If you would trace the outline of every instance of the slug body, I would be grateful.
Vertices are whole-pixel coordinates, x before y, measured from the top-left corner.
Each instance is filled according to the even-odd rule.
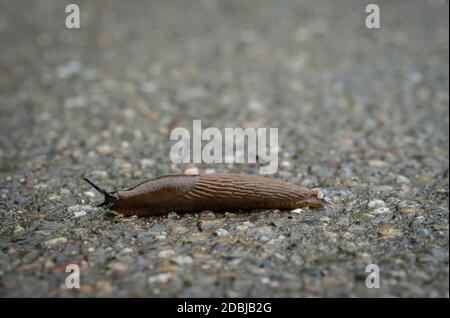
[[[161,215],[171,211],[180,212],[196,212],[205,210],[222,211],[259,209],[291,209],[303,207],[319,207],[323,206],[323,201],[317,198],[317,191],[303,188],[295,185],[265,177],[242,174],[203,174],[199,175],[175,175],[165,176],[146,181],[126,190],[120,190],[116,192],[107,192],[86,179],[84,179],[105,196],[105,201],[100,205],[125,215]]]

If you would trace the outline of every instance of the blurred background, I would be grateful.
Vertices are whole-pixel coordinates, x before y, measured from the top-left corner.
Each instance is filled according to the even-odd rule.
[[[277,296],[405,296],[448,297],[448,212],[449,88],[448,1],[377,1],[381,12],[381,29],[366,29],[365,1],[184,1],[2,1],[0,7],[0,295],[5,296]],[[107,189],[121,188],[152,177],[194,169],[216,171],[258,173],[257,165],[173,165],[169,156],[169,134],[173,127],[192,128],[192,119],[201,119],[203,127],[278,127],[280,151],[277,177],[304,186],[321,188],[332,205],[323,211],[299,214],[264,212],[248,215],[214,214],[142,219],[108,219],[91,207],[100,200],[79,178],[86,175]],[[380,265],[386,275],[383,288],[373,291],[364,287],[365,266],[372,261]],[[82,264],[81,290],[63,289],[65,263]],[[67,29],[65,7],[72,2],[80,6],[80,29]],[[226,229],[226,237],[216,234],[217,229]]]

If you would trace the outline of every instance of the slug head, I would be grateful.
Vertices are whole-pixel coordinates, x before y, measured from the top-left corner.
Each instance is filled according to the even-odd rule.
[[[112,192],[108,192],[105,190],[94,184],[93,182],[86,178],[82,179],[87,182],[89,184],[100,193],[104,196],[104,201],[100,204],[96,206],[98,207],[102,207],[106,209],[110,209],[111,208],[115,205],[118,200],[118,198],[116,194]]]

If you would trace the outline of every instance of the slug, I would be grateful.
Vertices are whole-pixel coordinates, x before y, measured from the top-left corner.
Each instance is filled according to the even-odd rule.
[[[164,176],[149,180],[125,190],[119,190],[115,192],[108,192],[102,189],[86,178],[83,179],[104,196],[104,202],[98,206],[126,215],[137,215],[146,216],[161,215],[172,211],[177,212],[197,212],[205,210],[222,211],[261,209],[291,209],[303,207],[322,207],[323,201],[317,198],[318,191],[304,188],[282,181],[276,180],[266,177],[243,174],[225,174],[175,175]]]

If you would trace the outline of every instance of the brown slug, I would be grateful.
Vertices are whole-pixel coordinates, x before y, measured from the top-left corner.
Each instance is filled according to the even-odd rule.
[[[140,215],[144,216],[159,215],[170,212],[197,212],[205,210],[222,211],[259,209],[292,209],[304,207],[322,207],[323,201],[317,198],[318,191],[304,188],[282,181],[276,180],[266,177],[241,174],[222,174],[178,175],[163,176],[146,181],[128,189],[115,192],[108,192],[100,188],[85,177],[84,180],[104,195],[104,202],[98,205],[125,215]]]

